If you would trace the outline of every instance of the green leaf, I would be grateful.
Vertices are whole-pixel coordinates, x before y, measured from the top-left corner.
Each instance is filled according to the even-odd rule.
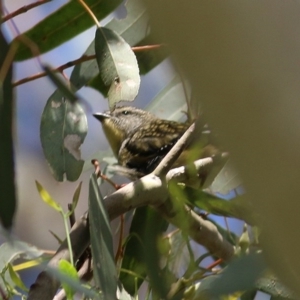
[[[209,188],[212,193],[219,193],[225,195],[229,193],[232,190],[242,185],[242,183],[241,179],[235,169],[233,165],[232,167],[232,163],[229,159],[229,161],[227,161],[223,168],[215,178],[210,187]]]
[[[186,198],[181,201],[187,201],[193,205],[207,212],[218,215],[237,218],[245,221],[249,224],[254,224],[257,217],[254,212],[244,195],[238,196],[231,200],[225,200],[206,192],[187,187],[184,187],[184,194],[179,194],[181,198]]]
[[[45,65],[43,68],[46,73],[51,80],[66,98],[70,100],[72,103],[78,100],[77,96],[73,93],[67,85],[61,79],[58,75],[58,74],[52,71],[50,67]]]
[[[104,28],[98,28],[96,32],[95,43],[95,48],[96,56],[101,78],[105,86],[110,86],[108,93],[109,106],[112,108],[116,103],[122,100],[125,101],[133,101],[138,93],[140,83],[139,70],[136,58],[130,46],[126,43],[124,39],[112,30],[102,27]]]
[[[72,38],[78,35],[78,34],[95,25],[92,19],[79,2],[74,0],[69,2],[53,13],[44,19],[32,28],[24,33],[28,38],[39,46],[40,53],[44,53],[58,46]],[[91,9],[98,20],[103,19],[116,9],[116,7],[122,3],[122,0],[85,0],[85,2]],[[27,59],[32,57],[32,53],[25,44],[21,44],[14,59],[18,61]]]
[[[79,277],[76,269],[71,263],[63,259],[61,259],[58,266],[60,271],[64,274],[75,280],[78,280],[79,282]],[[65,291],[68,300],[69,299],[73,299],[73,297],[75,293],[74,289],[71,286],[64,282],[62,282],[62,286]]]
[[[110,221],[102,201],[103,201],[98,185],[96,177],[94,173],[91,177],[89,185],[89,218],[90,226],[91,244],[94,268],[93,269],[94,279],[97,286],[101,288],[104,299],[116,299],[117,287],[117,274],[114,260],[113,249],[113,240],[110,225]]]
[[[9,274],[14,284],[21,289],[25,291],[28,291],[28,289],[23,282],[20,277],[18,273],[14,271],[14,270],[11,264],[9,262],[8,267]]]
[[[168,228],[168,223],[155,211],[150,207],[142,207],[136,209],[134,214],[130,228],[129,239],[126,244],[124,255],[121,268],[124,270],[130,270],[131,274],[125,272],[121,272],[120,279],[124,287],[131,295],[135,294],[143,282],[143,278],[147,277],[147,271],[145,259],[145,244],[147,237],[145,233],[146,231],[147,222],[151,222],[148,220],[154,220],[158,227],[160,233],[164,232]]]
[[[3,78],[0,78],[0,118],[1,122],[0,131],[0,157],[1,155],[0,164],[0,193],[1,197],[0,206],[0,218],[2,225],[6,228],[11,228],[16,208],[16,199],[14,177],[14,161],[13,140],[12,136],[13,130],[13,121],[14,99],[12,89],[12,68],[9,64],[6,74],[2,74]],[[7,63],[7,56],[9,48],[5,39],[0,29],[0,75],[5,63]]]
[[[81,190],[82,184],[82,182],[80,182],[74,193],[73,198],[72,205],[72,209],[70,213],[72,214],[76,208],[78,203]]]
[[[0,246],[0,271],[5,269],[6,268],[8,263],[13,263],[15,260],[20,258],[28,260],[34,259],[42,256],[43,252],[33,246],[28,244],[21,241],[13,240],[12,242],[8,242],[4,243]],[[4,278],[6,282],[13,286],[15,285],[8,273],[6,271]],[[0,277],[0,288],[4,288],[4,284],[2,279]]]
[[[121,35],[128,44],[132,46],[135,45],[145,38],[148,33],[149,19],[146,13],[146,8],[142,4],[140,0],[128,0],[125,5],[127,10],[127,15],[125,19],[120,20],[114,19],[109,22],[105,27],[109,29],[114,30],[117,34]],[[75,66],[72,72],[70,80],[76,89],[80,89],[82,86],[87,85],[96,89],[100,91],[103,95],[107,95],[109,88],[104,85],[99,75],[99,69],[96,60],[90,60],[92,61],[87,61]],[[93,41],[87,49],[84,54],[88,56],[95,54],[95,41]]]
[[[59,212],[62,212],[62,208],[61,207],[50,195],[42,186],[38,181],[35,181],[36,185],[37,188],[40,195],[40,196],[44,202],[54,209]]]
[[[235,292],[239,291],[243,291],[251,289],[255,286],[256,281],[265,269],[266,265],[263,259],[261,254],[253,253],[248,255],[242,256],[236,259],[232,260],[226,268],[219,274],[210,276],[201,281],[200,286],[197,288],[195,300],[196,299],[206,296],[210,296],[206,299],[220,299],[220,295],[229,295]]]
[[[181,120],[184,115],[183,111],[187,111],[186,101],[182,84],[180,77],[177,74],[168,84],[151,102],[147,107],[146,110],[154,114],[159,118],[163,119],[167,119],[177,121]]]
[[[74,291],[77,291],[83,293],[86,297],[90,297],[92,299],[99,299],[103,300],[103,299],[99,293],[92,289],[87,287],[77,279],[75,279],[63,273],[56,268],[47,267],[47,272],[62,282],[69,285]]]
[[[296,295],[280,282],[278,278],[271,274],[262,277],[258,279],[256,283],[256,287],[261,291],[267,293],[273,297],[275,297],[272,299],[297,299]]]
[[[65,99],[62,93],[57,89],[49,98],[43,112],[41,120],[40,132],[43,151],[54,178],[58,181],[63,181],[65,176],[68,181],[76,181],[81,174],[84,162],[81,158],[80,150],[80,146],[83,142],[87,133],[87,121],[86,116],[82,108],[77,102],[72,103],[67,99]]]

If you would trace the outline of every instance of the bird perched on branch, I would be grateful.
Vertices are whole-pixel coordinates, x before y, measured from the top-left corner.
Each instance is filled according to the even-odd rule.
[[[93,116],[101,122],[104,132],[115,156],[118,160],[119,165],[137,171],[141,177],[153,171],[162,159],[169,151],[188,128],[191,125],[187,122],[183,123],[160,119],[149,112],[134,107],[126,106],[120,106],[111,111],[106,111],[102,113],[97,113]],[[193,147],[188,146],[187,152],[185,150],[176,162],[176,166],[182,165],[197,159],[210,156],[216,154],[217,149],[206,142],[203,146],[203,138],[201,144],[193,142]]]

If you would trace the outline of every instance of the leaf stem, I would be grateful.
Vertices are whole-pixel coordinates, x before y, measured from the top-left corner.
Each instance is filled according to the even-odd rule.
[[[62,212],[61,212],[62,214],[65,228],[66,236],[68,247],[68,248],[70,255],[70,262],[74,267],[73,251],[70,237],[70,233],[68,225],[68,214],[66,214]]]
[[[66,69],[84,62],[87,61],[95,59],[97,57],[94,55],[84,55],[79,58],[72,61],[66,63],[54,69],[51,70],[54,72],[61,72]],[[15,87],[28,82],[47,76],[46,72],[41,72],[28,77],[24,78],[14,82],[11,86]],[[157,49],[161,47],[163,45],[157,44],[153,45],[148,45],[142,46],[132,47],[133,52],[139,52],[144,51]]]
[[[95,23],[98,28],[100,28],[101,27],[99,22],[98,20],[92,11],[88,6],[83,0],[78,0],[78,1],[84,8],[90,16],[91,16]]]

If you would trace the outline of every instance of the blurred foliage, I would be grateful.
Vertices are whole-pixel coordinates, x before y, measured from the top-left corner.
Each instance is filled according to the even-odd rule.
[[[183,233],[171,225],[152,207],[138,207],[131,216],[124,217],[129,224],[129,235],[120,240],[120,262],[114,260],[113,237],[110,226],[110,220],[104,205],[103,184],[99,185],[96,175],[92,175],[89,184],[89,221],[93,261],[94,283],[101,292],[88,288],[78,281],[78,276],[73,265],[65,261],[60,263],[60,271],[50,270],[51,274],[61,280],[70,299],[77,290],[94,298],[113,299],[132,299],[139,291],[143,283],[147,284],[149,299],[218,299],[254,299],[257,289],[280,299],[293,299],[293,294],[284,288],[275,276],[265,276],[267,268],[258,245],[259,235],[250,234],[251,229],[246,228],[240,237],[216,223],[216,229],[223,239],[236,246],[236,258],[229,262],[213,262],[218,258],[211,256],[213,267],[205,267],[208,254]],[[148,73],[170,55],[170,49],[152,35],[145,7],[138,0],[128,0],[125,4],[127,15],[122,21],[112,18],[106,26],[95,30],[96,37],[82,56],[96,55],[93,59],[77,64],[72,72],[70,81],[64,81],[47,66],[44,70],[58,89],[47,100],[41,119],[40,135],[45,157],[56,181],[76,181],[82,173],[84,164],[90,163],[90,159],[83,161],[80,155],[80,147],[84,140],[88,129],[85,112],[78,102],[78,96],[74,93],[84,86],[90,86],[104,95],[108,95],[110,107],[122,100],[134,100],[139,90],[140,76]],[[215,222],[208,219],[207,214],[239,219],[253,225],[258,219],[242,194],[228,202],[218,196],[237,188],[242,184],[232,165],[227,164],[219,174],[209,190],[193,189],[179,184],[169,185],[173,202],[182,203],[175,208],[180,210],[185,202],[189,209],[201,214],[211,225]],[[16,204],[13,165],[12,125],[13,115],[12,71],[10,63],[9,47],[1,33],[0,40],[1,50],[0,57],[0,116],[2,124],[0,128],[1,155],[0,166],[0,216],[3,226],[11,227]],[[32,44],[36,45],[40,53],[44,53],[64,43],[93,25],[92,18],[77,1],[70,1],[23,34],[31,41],[20,45],[14,58],[16,62],[32,57]],[[184,112],[190,111],[192,107],[199,107],[198,100],[193,99],[188,81],[183,75],[175,72],[174,77],[146,108],[161,118],[178,121],[186,118]],[[17,248],[6,248],[9,244],[0,247],[0,255],[6,263],[1,266],[1,288],[9,295],[14,295],[14,287],[25,289],[10,263],[22,254],[26,261],[28,253],[37,252],[31,247],[17,243]],[[122,1],[118,0],[85,0],[99,22],[114,11]],[[61,211],[61,207],[54,201],[46,190],[37,182],[37,188],[43,200],[56,210]],[[110,150],[93,155],[109,164],[115,163]],[[73,211],[76,206],[81,188],[80,183],[73,197]],[[159,46],[133,52],[131,46],[149,46],[159,44]],[[109,180],[113,178],[107,166]],[[35,259],[42,254],[34,254]]]

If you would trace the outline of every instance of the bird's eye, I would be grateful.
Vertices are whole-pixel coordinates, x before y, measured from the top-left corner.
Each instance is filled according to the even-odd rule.
[[[125,115],[128,115],[129,113],[130,112],[126,110],[122,112],[124,116]]]

